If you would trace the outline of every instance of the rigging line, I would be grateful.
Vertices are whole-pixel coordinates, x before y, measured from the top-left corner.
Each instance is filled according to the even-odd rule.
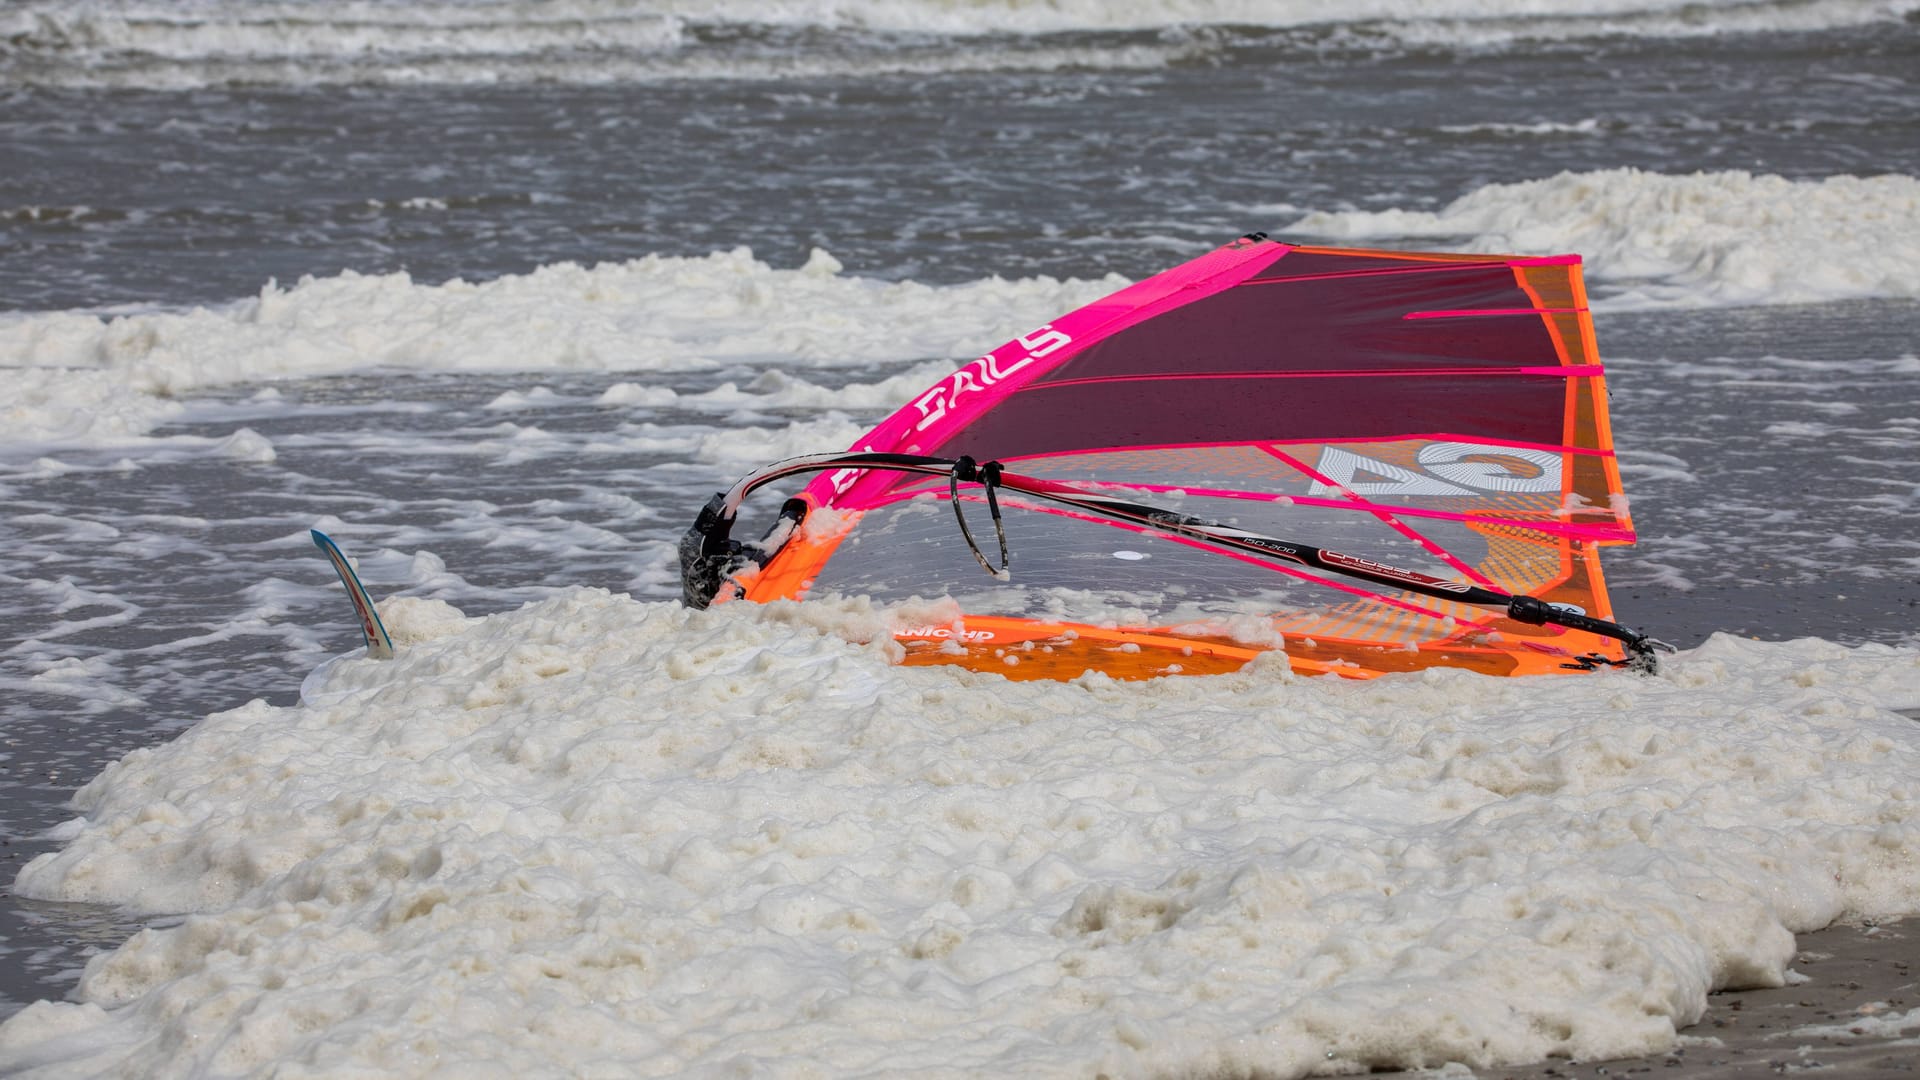
[[[1024,499],[1012,499],[1007,505],[1030,512],[1075,520],[1153,537],[1234,560],[1364,599],[1378,602],[1433,619],[1451,619],[1460,624],[1487,629],[1491,624],[1477,622],[1456,612],[1449,612],[1425,607],[1405,597],[1419,594],[1405,593],[1396,596],[1314,573],[1300,566],[1265,558],[1193,537],[1087,510],[1045,505]],[[962,495],[962,499],[975,499],[979,497]]]
[[[1463,523],[1512,528],[1595,541],[1632,541],[1634,534],[1629,530],[1593,525],[1584,525],[1519,516],[1507,517],[1491,514],[1471,514],[1414,507],[1399,504],[1373,503],[1358,508],[1351,499],[1327,499],[1311,496],[1277,496],[1267,493],[1126,481],[1110,480],[1087,481],[1097,485],[1157,493],[1176,492],[1203,498],[1223,498],[1285,506],[1289,505],[1342,510],[1355,510],[1372,513],[1377,508],[1399,516],[1408,516]],[[1515,515],[1548,511],[1515,511]]]
[[[1307,445],[1409,441],[1469,442],[1494,447],[1508,447],[1543,450],[1554,453],[1570,453],[1612,458],[1616,454],[1611,447],[1599,447],[1521,440],[1482,435],[1451,432],[1409,432],[1390,435],[1331,436],[1302,439],[1277,439],[1261,440],[1264,445]]]
[[[973,458],[963,455],[955,461],[949,475],[949,498],[962,535],[970,550],[983,569],[991,576],[999,580],[1008,580],[1010,564],[1008,544],[999,504],[995,492],[999,485],[1002,468],[999,462],[990,462],[984,466],[977,466]],[[972,535],[965,518],[958,486],[962,480],[980,483],[984,489],[998,540],[1001,566],[996,569],[980,550]]]
[[[1273,447],[1264,445],[1260,448],[1302,473],[1338,492],[1357,506],[1376,516],[1380,521],[1414,541],[1480,586],[1493,587],[1495,583],[1471,566],[1421,533],[1399,521],[1395,515],[1361,496],[1346,485],[1337,483],[1299,460]]]
[[[1508,593],[1498,588],[1439,578],[1366,558],[1285,540],[1102,495],[1094,495],[1066,485],[1013,474],[1003,474],[1002,483],[1011,490],[1078,507],[1126,521],[1134,521],[1165,533],[1193,537],[1374,583],[1396,586],[1422,595],[1505,610],[1506,617],[1527,625],[1550,625],[1612,639],[1624,645],[1626,659],[1597,661],[1650,673],[1656,669],[1655,653],[1673,648],[1641,632],[1527,595]]]
[[[1551,625],[1617,640],[1625,647],[1627,659],[1598,661],[1652,673],[1657,651],[1672,651],[1672,647],[1636,630],[1534,597],[1461,581],[1448,580],[1363,557],[1269,536],[1045,480],[1002,472],[999,483],[1006,488],[1168,534],[1192,538],[1426,596],[1489,607],[1504,608],[1507,617],[1527,625]],[[955,467],[955,461],[922,455],[864,452],[847,452],[792,459],[763,468],[710,499],[679,544],[684,601],[689,607],[706,608],[734,573],[750,564],[764,565],[791,536],[807,504],[792,498],[782,512],[783,538],[771,551],[729,540],[739,502],[754,487],[793,472],[828,469],[838,465],[851,468],[881,468],[945,475]]]
[[[1392,433],[1345,436],[1316,436],[1308,438],[1228,439],[1175,442],[1125,444],[1103,447],[1067,448],[1002,457],[1003,462],[1024,462],[1070,457],[1221,448],[1252,449],[1267,445],[1287,446],[1300,445],[1310,446],[1357,443],[1425,442],[1430,441],[1475,443],[1492,447],[1512,447],[1566,454],[1580,454],[1610,458],[1615,456],[1614,449],[1512,439],[1473,433],[1453,432],[1390,432]]]
[[[1406,593],[1396,596],[1314,573],[1300,566],[1261,557],[1197,538],[1084,510],[1055,507],[1019,499],[1007,504],[1031,512],[1061,517],[1152,536],[1195,549],[1218,555],[1367,600],[1374,601],[1423,616],[1443,620],[1450,619],[1465,626],[1489,629],[1492,624],[1477,622],[1461,615],[1426,607],[1405,597],[1418,594]]]
[[[1270,492],[1256,492],[1092,477],[1084,479],[1061,478],[1063,482],[1086,484],[1092,489],[1111,488],[1159,494],[1177,493],[1200,498],[1218,498],[1283,506],[1298,506],[1377,515],[1383,511],[1393,515],[1533,532],[1578,541],[1608,544],[1632,543],[1637,539],[1634,530],[1614,525],[1576,523],[1560,519],[1567,517],[1565,510],[1511,510],[1504,513],[1468,513],[1373,501],[1357,502],[1352,498],[1332,499],[1301,495],[1277,496]],[[903,482],[866,503],[871,509],[937,492],[938,477],[932,476]],[[1048,459],[1102,453],[1106,451],[1067,451],[1007,459],[1014,461],[1044,461]],[[1611,510],[1597,506],[1580,508],[1575,513],[1615,518]],[[1573,449],[1513,443],[1528,448],[1567,452]],[[1251,450],[1262,449],[1251,444],[1218,444]],[[1280,457],[1262,450],[1269,457]]]

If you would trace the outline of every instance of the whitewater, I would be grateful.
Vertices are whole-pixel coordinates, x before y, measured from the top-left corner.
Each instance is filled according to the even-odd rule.
[[[1570,17],[1521,1],[1362,5],[1332,23],[1300,4],[781,4],[741,17],[727,5],[86,3],[0,15],[0,124],[26,164],[0,179],[0,607],[1,1075],[32,1076],[1275,1076],[1613,1058],[1699,1045],[1716,990],[1795,984],[1795,934],[1920,914],[1920,394],[1920,149],[1912,5],[1587,3]],[[891,629],[951,616],[938,592],[898,610],[854,598],[686,611],[672,547],[707,496],[769,459],[842,447],[963,361],[1128,283],[1253,229],[1316,243],[1584,255],[1638,546],[1605,559],[1618,615],[1682,646],[1658,674],[1505,681],[1440,670],[1361,683],[1293,675],[1274,657],[1227,677],[1041,683],[897,665]],[[400,651],[370,661],[311,527],[353,553]]]
[[[883,625],[857,606],[699,612],[576,589],[509,613],[473,620],[439,601],[390,601],[384,613],[402,651],[396,662],[337,661],[293,708],[254,703],[209,717],[172,743],[129,755],[81,791],[65,848],[23,872],[22,891],[196,913],[89,963],[84,1004],[35,1004],[0,1031],[0,1048],[92,1067],[158,1056],[220,1073],[264,1067],[494,1074],[765,1072],[773,1074],[1303,1072],[1332,1060],[1364,1066],[1614,1055],[1661,1044],[1700,1014],[1710,987],[1778,983],[1796,932],[1852,915],[1901,914],[1920,885],[1914,722],[1884,710],[1920,690],[1920,656],[1911,650],[1712,641],[1672,664],[1665,678],[1517,685],[1444,671],[1357,687],[1291,677],[1278,662],[1199,682],[1027,684],[890,667]]]

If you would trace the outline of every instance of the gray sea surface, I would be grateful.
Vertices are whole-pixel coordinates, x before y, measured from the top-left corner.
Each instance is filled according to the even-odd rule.
[[[1123,30],[945,40],[937,33],[883,40],[792,30],[711,31],[707,62],[629,79],[389,82],[365,73],[302,81],[204,61],[191,80],[138,56],[97,61],[92,85],[45,47],[0,46],[0,312],[146,311],[228,303],[309,276],[406,272],[417,282],[484,281],[545,266],[748,248],[774,266],[797,266],[822,247],[859,277],[946,285],[986,278],[1144,276],[1252,229],[1281,233],[1308,211],[1434,211],[1486,185],[1626,167],[1668,174],[1744,171],[1802,181],[1842,174],[1920,176],[1920,24],[1910,17],[1832,28],[1419,40],[1377,28]],[[253,698],[291,704],[307,671],[356,643],[350,612],[305,531],[320,523],[353,551],[374,591],[441,597],[474,614],[514,607],[557,586],[593,585],[664,601],[678,594],[670,550],[706,495],[732,479],[720,465],[643,447],[642,426],[714,433],[820,415],[797,407],[737,411],[595,404],[611,384],[637,381],[691,396],[759,373],[735,367],[684,374],[364,372],[204,391],[154,436],[228,437],[242,424],[274,446],[270,463],[152,450],[130,469],[118,447],[0,449],[0,886],[51,840],[75,790],[119,756]],[[1622,619],[1686,648],[1714,632],[1898,645],[1920,634],[1920,301],[1872,297],[1813,304],[1605,311],[1596,318],[1622,463],[1641,542],[1606,559]],[[71,989],[87,956],[144,925],[107,909],[0,896],[0,1016]],[[903,356],[893,363],[809,372],[820,385],[874,381],[941,357]],[[542,432],[537,453],[510,445],[502,423]],[[1135,66],[1098,61],[1131,50],[1164,58]],[[1087,58],[1078,63],[1017,59],[1043,49]],[[846,50],[856,74],[832,73],[834,50]],[[70,661],[71,678],[33,678]]]

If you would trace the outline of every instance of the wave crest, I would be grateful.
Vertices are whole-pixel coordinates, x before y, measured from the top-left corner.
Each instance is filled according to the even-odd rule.
[[[0,12],[0,85],[182,89],[221,85],[596,84],[699,78],[778,79],[983,71],[1130,70],[1208,59],[1226,62],[1243,46],[1263,53],[1274,45],[1306,52],[1352,48],[1497,48],[1528,41],[1822,30],[1903,19],[1920,8],[1920,0],[1777,0],[1705,6],[1686,0],[1582,0],[1576,7],[1539,0],[1349,0],[1334,17],[1318,0],[1155,0],[1117,5],[1101,0],[802,0],[747,7],[718,0],[577,0],[403,3],[368,0],[330,5],[246,0],[27,0]]]
[[[1476,251],[1525,253],[1580,252],[1605,302],[1613,306],[1731,306],[1815,302],[1869,297],[1920,298],[1920,179],[1903,175],[1795,179],[1737,171],[1668,175],[1623,168],[1484,186],[1433,212],[1398,209],[1309,213],[1292,223],[1290,230],[1344,242],[1438,244]]]

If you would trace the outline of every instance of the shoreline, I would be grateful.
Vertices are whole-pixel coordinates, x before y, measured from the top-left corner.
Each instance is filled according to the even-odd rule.
[[[1734,1080],[1766,1074],[1815,1071],[1828,1080],[1867,1080],[1920,1073],[1920,1015],[1912,1015],[1902,1029],[1899,1018],[1920,1009],[1920,917],[1878,923],[1838,924],[1800,936],[1790,969],[1806,980],[1778,988],[1720,991],[1709,995],[1708,1011],[1699,1022],[1681,1031],[1676,1045],[1667,1052],[1642,1057],[1587,1061],[1556,1059],[1525,1065],[1483,1067],[1470,1074],[1483,1080],[1581,1080],[1652,1074],[1672,1080]],[[1411,1077],[1435,1074],[1409,1071],[1378,1075]],[[1445,1074],[1463,1075],[1455,1065]]]

